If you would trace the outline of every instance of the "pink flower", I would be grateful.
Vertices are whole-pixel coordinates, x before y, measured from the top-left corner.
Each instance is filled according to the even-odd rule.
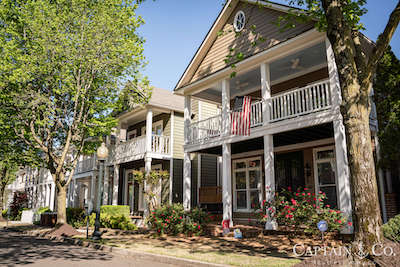
[[[307,193],[308,196],[311,196],[311,193]]]
[[[302,196],[305,196],[305,193],[302,193]]]
[[[288,218],[290,217],[288,213],[285,217]]]
[[[327,208],[330,208],[330,205],[326,205]]]
[[[348,226],[352,226],[352,222],[348,222]]]
[[[319,194],[322,194],[322,191],[319,191]]]
[[[198,227],[199,231],[201,228],[201,226],[199,224]]]
[[[299,196],[299,193],[294,194],[297,196]]]
[[[343,222],[340,220],[338,220],[338,223],[341,224]]]
[[[304,191],[307,191],[308,189],[309,188],[304,188]]]

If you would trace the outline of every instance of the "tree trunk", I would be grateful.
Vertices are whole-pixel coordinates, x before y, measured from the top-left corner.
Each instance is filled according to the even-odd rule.
[[[349,84],[341,78],[343,101],[341,112],[343,116],[346,133],[349,165],[352,189],[355,229],[355,242],[362,242],[364,248],[370,252],[374,244],[383,241],[383,234],[381,228],[382,223],[379,202],[377,182],[375,172],[375,164],[373,154],[370,129],[369,124],[369,106],[368,99],[354,103],[355,95],[357,95],[353,90],[358,90],[359,94],[369,88],[362,88],[357,84]]]
[[[66,208],[66,187],[59,184],[57,184],[57,224],[65,224],[67,223]]]

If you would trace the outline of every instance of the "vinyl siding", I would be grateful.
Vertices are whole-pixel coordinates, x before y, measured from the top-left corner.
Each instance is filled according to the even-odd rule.
[[[221,112],[217,105],[216,104],[208,103],[210,102],[199,101],[200,108],[199,106],[199,108],[201,111],[200,117],[201,119],[202,120],[215,116],[221,113]]]
[[[266,8],[260,8],[256,5],[240,3],[232,13],[222,30],[224,34],[216,38],[191,79],[189,84],[222,69],[229,65],[224,61],[229,53],[229,49],[232,48],[238,53],[243,53],[245,58],[260,52],[298,35],[314,27],[312,23],[300,24],[291,29],[281,32],[278,27],[273,24],[283,13],[279,11],[273,10]],[[244,11],[247,22],[239,37],[235,37],[236,34],[233,28],[233,23],[234,17],[239,10]],[[250,29],[251,25],[255,25],[258,36],[266,39],[253,47],[252,42],[258,37],[253,34]]]
[[[175,112],[174,115],[174,126],[173,149],[173,158],[179,159],[183,159],[183,154],[184,134],[184,117],[182,113],[179,113]]]
[[[193,114],[195,115],[192,121],[194,122],[199,120],[199,103],[200,101],[196,99],[192,99],[191,102],[191,112],[192,116]]]

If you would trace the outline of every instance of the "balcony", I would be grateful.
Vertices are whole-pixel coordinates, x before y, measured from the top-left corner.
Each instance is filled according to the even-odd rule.
[[[95,169],[96,167],[96,161],[95,157],[92,157],[85,159],[78,162],[75,171],[75,175],[91,171]]]
[[[259,127],[267,123],[273,123],[302,116],[313,113],[319,112],[331,108],[332,104],[332,96],[328,80],[312,84],[305,87],[299,88],[275,95],[270,98],[266,101],[254,101],[251,103],[250,126],[252,128]],[[219,115],[211,117],[207,119],[191,123],[189,127],[189,144],[194,144],[212,139],[221,136],[222,130],[222,116],[220,113]],[[267,109],[269,120],[263,117],[263,105],[267,105]],[[231,110],[230,116],[232,119],[233,114]]]
[[[111,161],[118,164],[121,163],[144,158],[146,151],[146,136],[140,136],[127,141],[117,144],[111,151]],[[161,157],[170,156],[171,147],[170,136],[157,135],[153,134],[152,137],[151,149],[152,157]]]

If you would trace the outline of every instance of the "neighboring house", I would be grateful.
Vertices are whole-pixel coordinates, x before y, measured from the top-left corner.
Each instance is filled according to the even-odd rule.
[[[55,208],[55,197],[56,191],[54,182],[52,177],[50,173],[47,169],[43,168],[38,168],[26,167],[19,170],[16,178],[13,183],[7,186],[6,190],[7,196],[7,208],[13,200],[13,196],[15,192],[26,192],[28,196],[29,203],[28,204],[28,208],[35,209],[42,207],[48,207],[52,210],[56,209]]]
[[[324,191],[328,198],[328,204],[348,215],[351,221],[352,209],[345,132],[339,108],[341,100],[340,86],[332,48],[325,34],[317,31],[311,21],[282,32],[272,23],[289,10],[287,6],[269,3],[261,8],[257,3],[264,2],[229,0],[224,7],[174,89],[175,94],[185,96],[184,122],[185,126],[183,202],[186,210],[195,205],[212,204],[222,204],[223,219],[238,222],[252,217],[254,210],[262,201],[273,197],[271,191],[289,187],[294,189],[307,187],[312,192]],[[236,96],[251,96],[250,136],[231,135],[231,123],[232,107]],[[220,173],[215,177],[201,176],[194,184],[192,155],[214,155],[222,158]],[[222,110],[220,114],[206,114],[200,122],[192,120],[194,98],[217,105]],[[225,61],[233,51],[243,56],[243,60],[237,63],[234,69]],[[364,37],[361,43],[366,51],[374,44]],[[251,43],[260,37],[266,38],[264,42]],[[193,200],[195,190],[199,192],[199,199]],[[250,28],[256,24],[256,36]],[[233,70],[237,75],[231,77]],[[376,135],[372,128],[372,137]]]
[[[132,215],[140,215],[145,211],[146,205],[143,192],[143,185],[137,183],[133,178],[133,170],[149,171],[154,170],[167,170],[170,174],[170,180],[164,182],[158,193],[163,203],[170,202],[183,202],[183,178],[184,108],[184,98],[164,89],[154,88],[148,104],[138,106],[117,116],[119,123],[116,133],[106,140],[109,148],[109,157],[106,163],[102,204],[123,205],[130,205]],[[68,199],[68,206],[83,207],[87,204],[90,210],[96,202],[97,180],[99,173],[98,163],[94,156],[86,156],[81,158],[75,171],[74,178],[69,188]],[[194,175],[194,184],[202,173],[212,176],[212,180],[216,182],[218,158],[212,154],[192,158],[194,166],[200,166]],[[193,113],[193,120],[198,121],[220,112],[215,104],[193,100],[192,105]]]

